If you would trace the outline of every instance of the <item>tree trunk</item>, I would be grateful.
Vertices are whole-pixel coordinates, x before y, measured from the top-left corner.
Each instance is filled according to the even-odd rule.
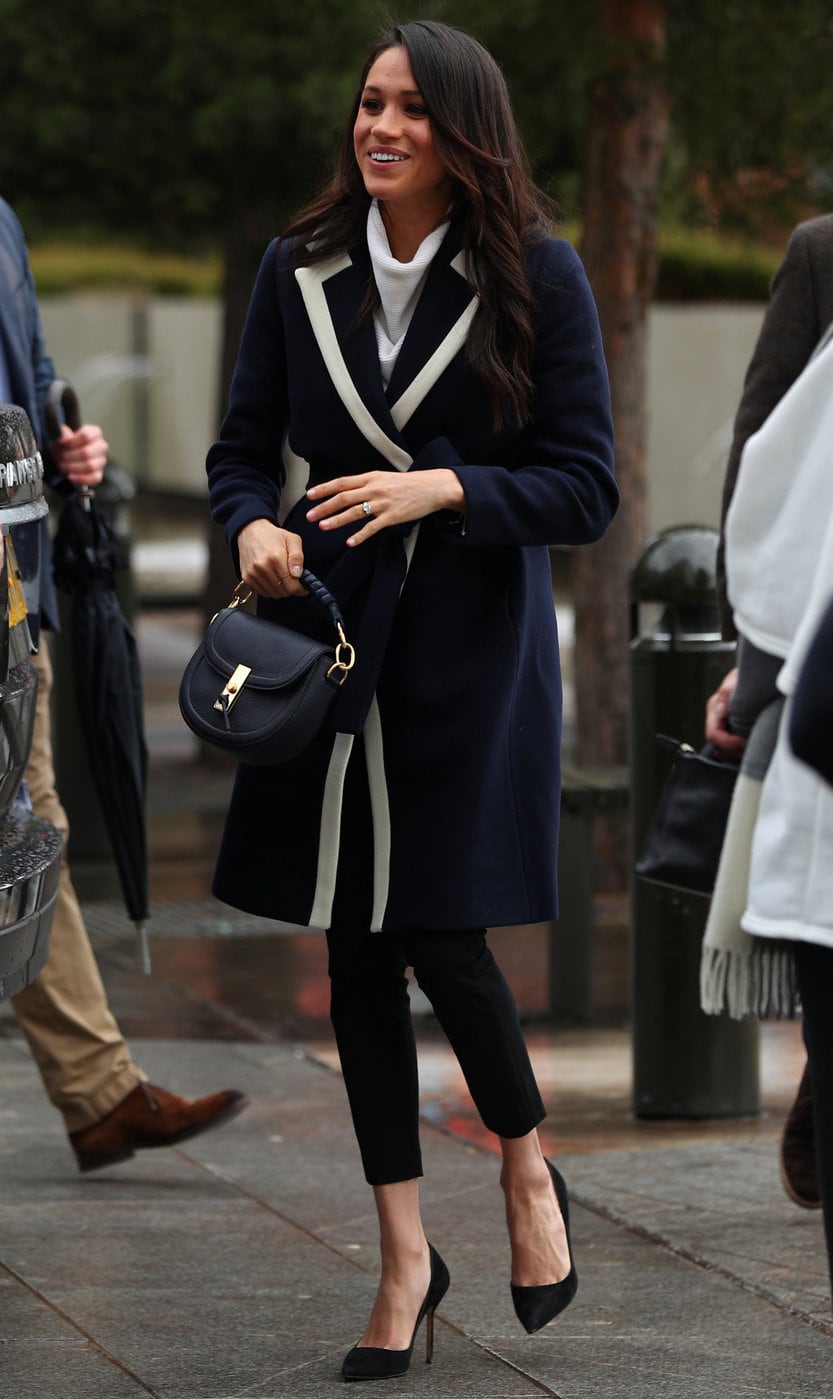
[[[618,514],[603,542],[575,553],[573,574],[576,617],[577,759],[582,765],[622,766],[627,756],[628,670],[628,596],[630,571],[645,541],[645,375],[648,308],[655,288],[657,259],[658,187],[667,129],[669,104],[663,66],[667,6],[659,0],[599,0],[599,24],[607,45],[602,69],[590,88],[591,109],[583,198],[583,257],[598,305],[611,384],[616,445],[616,468],[622,499]]]

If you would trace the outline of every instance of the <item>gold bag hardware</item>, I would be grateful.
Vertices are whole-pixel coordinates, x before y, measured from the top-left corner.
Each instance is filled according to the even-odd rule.
[[[227,714],[232,708],[238,699],[251,672],[251,668],[242,664],[238,664],[214,705],[214,709]]]

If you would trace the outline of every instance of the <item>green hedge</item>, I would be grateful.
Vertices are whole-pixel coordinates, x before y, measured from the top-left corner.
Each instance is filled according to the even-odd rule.
[[[767,301],[770,281],[781,259],[781,253],[764,244],[729,241],[706,231],[671,226],[660,229],[657,299],[664,301]],[[582,229],[576,222],[569,222],[557,231],[579,247]]]
[[[31,248],[31,260],[39,291],[47,295],[84,290],[107,291],[126,289],[150,294],[204,297],[218,294],[222,285],[220,257],[190,258],[182,256],[149,253],[117,246],[80,246],[56,243]],[[780,253],[759,244],[737,245],[708,233],[677,228],[661,230],[658,299],[689,301],[717,300],[766,301],[771,278],[780,260]],[[576,224],[567,224],[560,232],[578,245],[581,233]]]
[[[684,229],[665,229],[660,234],[660,262],[657,291],[658,299],[669,301],[701,301],[705,300],[740,301],[767,301],[770,281],[781,259],[781,253],[761,244],[739,244],[723,240],[706,233]]]
[[[39,294],[58,294],[82,291],[133,291],[166,296],[185,296],[204,297],[216,295],[221,289],[221,265],[219,257],[191,258],[170,254],[156,254],[126,247],[101,245],[79,246],[70,244],[53,243],[30,247],[30,259]]]

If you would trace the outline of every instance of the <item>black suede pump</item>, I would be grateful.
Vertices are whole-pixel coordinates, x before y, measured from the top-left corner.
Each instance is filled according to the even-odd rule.
[[[346,1356],[342,1368],[342,1378],[346,1381],[363,1381],[394,1378],[405,1374],[410,1366],[416,1335],[422,1320],[426,1318],[426,1363],[431,1363],[433,1356],[434,1334],[434,1312],[448,1289],[450,1278],[446,1265],[434,1248],[429,1243],[431,1271],[429,1285],[415,1322],[410,1344],[405,1350],[392,1350],[381,1348],[354,1346]]]
[[[566,1277],[557,1283],[534,1286],[522,1286],[511,1284],[512,1299],[517,1317],[528,1333],[532,1334],[545,1326],[564,1310],[574,1298],[577,1288],[577,1278],[570,1235],[568,1194],[566,1185],[560,1173],[552,1163],[547,1161],[559,1206],[564,1222],[571,1263],[570,1270]]]

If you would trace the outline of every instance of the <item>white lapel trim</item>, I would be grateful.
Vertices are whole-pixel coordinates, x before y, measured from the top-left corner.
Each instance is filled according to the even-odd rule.
[[[335,738],[324,789],[319,837],[317,877],[312,909],[309,916],[309,926],[327,929],[331,921],[339,857],[341,817],[345,776],[354,741],[353,735],[338,733]]]
[[[330,277],[352,265],[350,257],[339,257],[323,264],[297,268],[295,275],[319,349],[335,388],[345,407],[359,430],[369,443],[398,470],[406,471],[412,463],[413,458],[387,435],[367,407],[357,390],[345,363],[324,292],[323,283]]]
[[[373,900],[370,931],[376,933],[382,930],[390,888],[391,826],[381,721],[378,702],[373,698],[364,729],[364,756],[370,797],[372,821]],[[336,734],[325,785],[319,839],[319,853],[316,887],[308,926],[327,929],[331,922],[340,854],[340,838],[345,775],[355,742],[353,734]]]
[[[473,298],[441,343],[391,409],[391,415],[397,427],[401,431],[435,383],[464,344],[478,305],[477,299]]]
[[[382,928],[389,895],[390,879],[391,829],[381,722],[377,701],[375,697],[369,709],[364,731],[365,756],[372,815],[373,833],[373,902],[370,932],[379,932]]]

